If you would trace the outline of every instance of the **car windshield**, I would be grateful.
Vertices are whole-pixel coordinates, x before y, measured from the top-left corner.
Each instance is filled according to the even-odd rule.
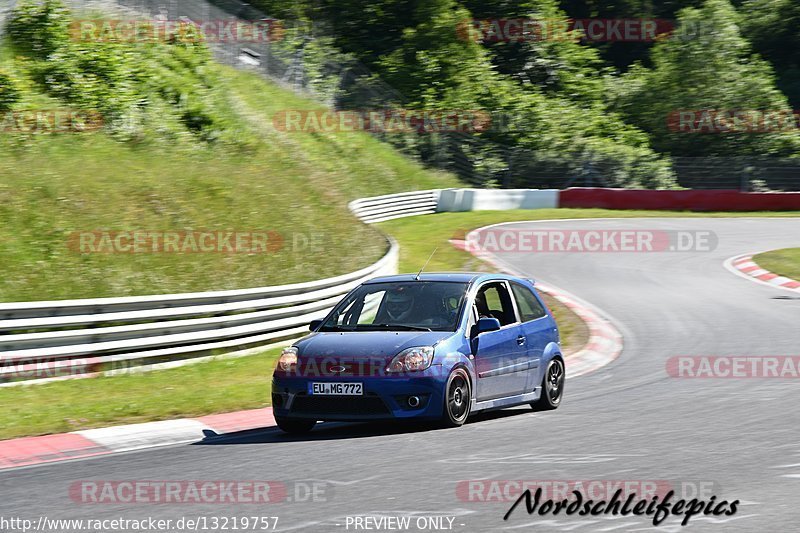
[[[411,282],[393,282],[371,283],[362,285],[344,299],[334,310],[321,327],[319,331],[373,331],[377,330],[394,331],[452,331],[456,329],[460,311],[467,287],[466,283],[452,282],[409,281]]]

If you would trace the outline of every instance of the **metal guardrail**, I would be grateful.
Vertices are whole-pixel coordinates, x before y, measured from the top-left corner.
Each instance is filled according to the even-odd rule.
[[[359,199],[351,202],[347,207],[363,222],[369,224],[407,216],[412,216],[436,212],[439,199],[440,189],[393,194]]]
[[[398,245],[390,240],[387,253],[374,264],[355,272],[312,282],[239,290],[133,297],[9,303],[0,303],[0,383],[47,379],[51,376],[67,376],[117,370],[162,363],[173,363],[184,359],[270,344],[295,337],[305,332],[310,321],[324,316],[344,294],[368,278],[397,272]]]
[[[237,290],[129,297],[5,303],[0,303],[0,383],[10,384],[125,370],[136,367],[177,364],[189,359],[280,342],[305,333],[310,320],[323,317],[344,294],[368,278],[397,272],[398,245],[390,240],[388,252],[376,263],[355,272],[312,282]],[[350,203],[349,208],[362,222],[371,223],[407,216],[436,212],[440,190],[426,190],[359,199]]]

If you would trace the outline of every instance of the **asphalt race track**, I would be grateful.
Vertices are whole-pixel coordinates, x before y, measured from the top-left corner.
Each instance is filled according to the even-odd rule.
[[[679,497],[717,496],[717,500],[741,500],[734,516],[694,516],[684,528],[679,517],[668,517],[657,531],[791,531],[800,523],[800,379],[687,379],[668,376],[665,363],[672,356],[739,356],[800,355],[800,295],[749,281],[726,270],[722,263],[732,255],[800,245],[800,219],[696,219],[585,220],[515,224],[511,228],[703,230],[715,232],[719,245],[712,251],[641,253],[502,253],[500,259],[536,278],[560,287],[595,305],[611,318],[624,335],[624,351],[617,361],[593,374],[568,380],[564,402],[556,412],[537,413],[521,408],[483,416],[458,429],[436,430],[367,425],[323,424],[305,438],[289,438],[273,428],[182,445],[3,472],[0,482],[0,515],[32,518],[161,518],[243,516],[279,516],[278,531],[355,531],[352,517],[411,516],[411,531],[415,531],[415,517],[453,517],[452,531],[656,531],[649,516],[529,516],[521,504],[506,522],[502,518],[513,502],[474,502],[455,490],[466,480],[608,480],[655,481],[676,488]],[[275,480],[288,484],[290,501],[272,504],[84,504],[71,501],[68,488],[77,480]],[[317,498],[307,497],[306,489],[316,483]]]

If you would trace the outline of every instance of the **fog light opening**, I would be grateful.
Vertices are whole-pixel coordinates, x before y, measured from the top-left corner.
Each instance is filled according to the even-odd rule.
[[[272,401],[273,407],[282,408],[283,406],[283,399],[282,395],[278,394],[273,394],[272,397]]]
[[[410,407],[415,408],[419,406],[420,405],[420,401],[419,397],[415,396],[409,396],[407,402]]]

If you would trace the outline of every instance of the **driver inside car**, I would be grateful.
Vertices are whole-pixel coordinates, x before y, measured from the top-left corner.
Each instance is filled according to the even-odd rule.
[[[407,322],[411,315],[413,309],[414,299],[411,295],[404,291],[393,291],[388,293],[384,305],[384,309],[391,323],[400,323]]]

